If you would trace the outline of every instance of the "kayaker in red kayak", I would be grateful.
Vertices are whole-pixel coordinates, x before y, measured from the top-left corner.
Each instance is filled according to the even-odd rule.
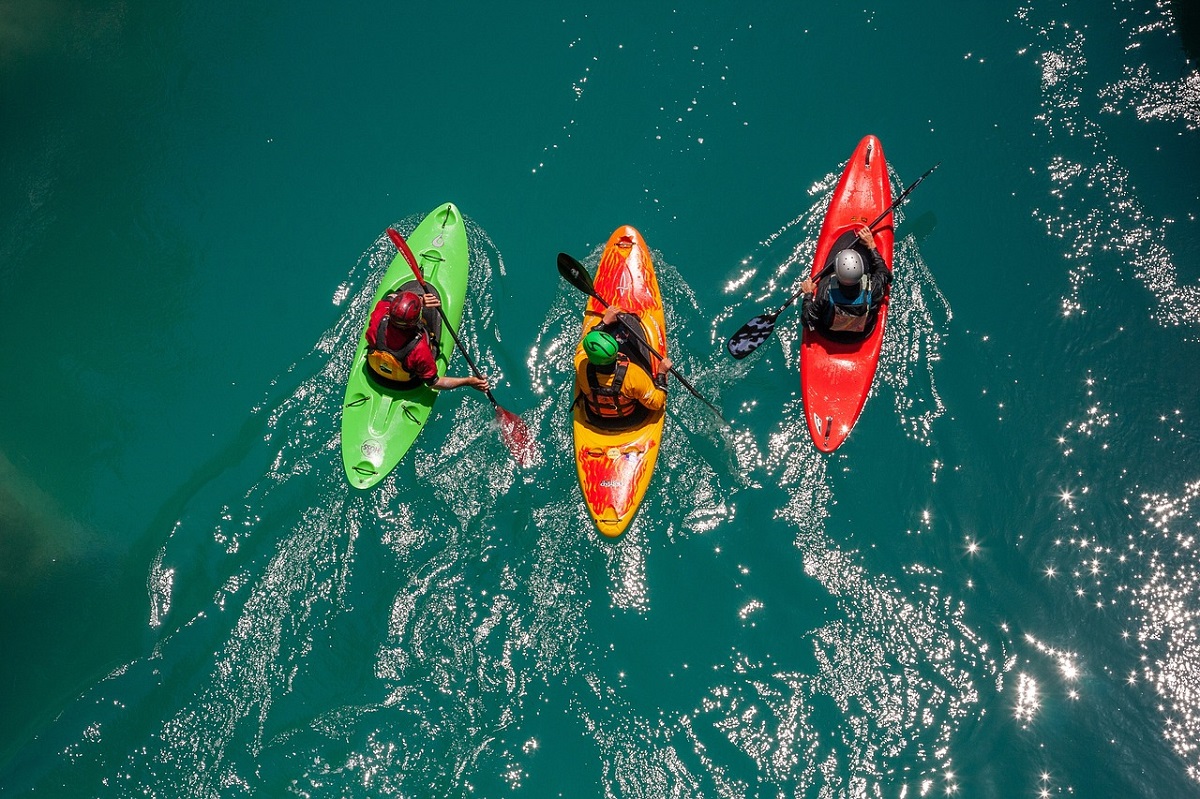
[[[871,264],[867,272],[862,254],[856,249],[848,246],[835,256],[833,273],[816,284],[810,276],[801,283],[800,288],[804,295],[802,315],[805,325],[826,335],[832,334],[840,340],[852,340],[865,337],[873,328],[882,302],[887,295],[892,276],[876,247],[871,230],[865,226],[857,231],[858,240],[866,249]]]
[[[642,351],[640,343],[628,336],[619,320],[621,316],[636,327],[641,325],[639,318],[612,304],[600,318],[595,320],[577,348],[574,358],[578,385],[582,387],[580,396],[589,417],[594,421],[611,423],[615,426],[634,423],[648,410],[658,410],[664,408],[667,398],[667,375],[672,364],[669,358],[660,359]],[[649,365],[651,360],[657,361],[656,368]]]
[[[419,294],[408,290],[387,295],[375,305],[367,326],[368,363],[374,375],[389,383],[407,384],[421,382],[440,390],[469,386],[484,392],[489,386],[487,380],[472,376],[464,377],[438,376],[436,361],[424,321],[423,308],[428,307],[440,307],[440,301],[435,294]]]

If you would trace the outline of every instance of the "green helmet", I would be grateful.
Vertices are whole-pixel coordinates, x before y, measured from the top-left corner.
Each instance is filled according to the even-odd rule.
[[[618,353],[618,344],[615,338],[607,332],[593,329],[583,339],[583,349],[588,359],[592,364],[600,366],[610,365],[616,361]]]

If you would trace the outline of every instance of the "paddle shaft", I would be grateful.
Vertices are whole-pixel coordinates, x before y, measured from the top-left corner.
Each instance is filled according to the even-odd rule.
[[[668,370],[691,394],[703,402],[724,422],[724,418],[720,411],[697,391],[688,380],[684,377],[671,365]],[[661,361],[666,359],[645,339],[640,330],[636,329],[631,323],[622,316],[618,316],[618,319],[631,334],[650,352]],[[588,293],[606,309],[611,306],[593,290]]]
[[[560,252],[557,259],[557,267],[560,275],[572,285],[598,302],[606,309],[610,307],[609,303],[599,296],[595,289],[591,276],[578,261],[568,254]],[[669,370],[690,393],[709,407],[723,424],[728,424],[719,410],[705,398],[671,365]],[[629,323],[622,319],[627,329],[643,344],[646,349],[663,361],[663,356],[645,340],[640,331],[632,327]]]
[[[803,295],[804,291],[800,289],[789,297],[773,314],[769,314],[772,318],[776,317]],[[835,264],[830,264],[823,269],[820,273],[811,279],[815,282],[818,282],[832,273]],[[887,211],[867,227],[871,228],[892,210]]]
[[[455,343],[457,348],[467,362],[472,373],[477,378],[484,379],[480,370],[462,343],[453,327],[446,316],[442,308],[438,305],[437,310],[442,320],[443,324],[450,333]],[[499,407],[498,403],[491,391],[489,387],[483,391],[489,400],[494,406]],[[422,289],[426,288],[424,283],[422,283]],[[426,294],[430,293],[426,290]]]
[[[422,275],[414,255],[404,239],[396,230],[388,228],[387,233],[411,269],[424,294],[431,293]],[[459,338],[440,305],[436,309],[444,325],[449,332],[457,348],[467,362],[474,376],[483,380],[483,376]],[[483,391],[494,406],[500,407],[489,388]]]
[[[937,163],[901,192],[889,206],[886,210],[867,226],[873,233],[875,227],[897,208],[917,186],[939,166],[941,162]],[[777,316],[803,294],[803,291],[798,291],[789,297],[786,301],[773,316]],[[832,264],[823,269],[813,280],[818,281],[829,275],[833,268]]]

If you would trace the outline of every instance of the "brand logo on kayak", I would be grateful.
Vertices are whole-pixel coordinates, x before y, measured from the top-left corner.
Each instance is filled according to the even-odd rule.
[[[383,449],[377,441],[370,440],[363,443],[360,448],[362,455],[375,466],[379,466],[382,462],[383,458]]]
[[[606,488],[617,488],[622,487],[623,483],[617,480],[605,480],[600,482],[600,486]]]

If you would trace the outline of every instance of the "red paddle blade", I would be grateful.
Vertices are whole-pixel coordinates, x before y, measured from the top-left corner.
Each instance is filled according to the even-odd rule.
[[[519,416],[497,405],[495,409],[496,419],[500,427],[501,437],[516,461],[523,467],[528,467],[534,462],[536,454],[536,445],[526,424]]]
[[[424,288],[425,283],[415,257],[407,243],[401,235],[394,229],[388,228],[386,232],[389,237],[402,255],[410,267],[419,284]]]

